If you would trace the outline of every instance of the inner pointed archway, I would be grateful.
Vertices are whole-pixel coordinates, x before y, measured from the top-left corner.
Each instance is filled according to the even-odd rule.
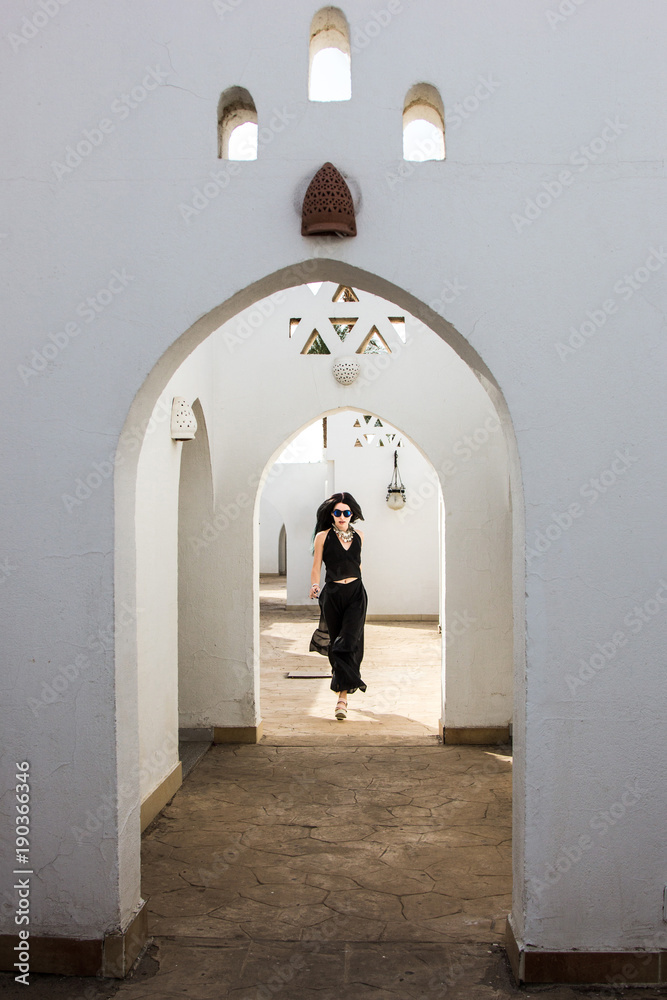
[[[349,698],[345,741],[367,746],[392,740],[437,741],[443,716],[443,680],[440,625],[443,616],[440,583],[444,554],[441,493],[436,470],[410,439],[379,414],[347,408],[328,413],[300,432],[268,470],[259,506],[261,666],[261,710],[264,738],[272,742],[339,739],[343,736],[334,719],[329,660],[311,649],[310,640],[319,618],[319,603],[309,600],[313,524],[316,508],[332,491],[352,492],[364,512],[363,577],[369,598],[362,674],[369,688]],[[408,485],[410,503],[399,512],[386,505],[387,486],[393,471],[393,454],[400,455],[400,468]],[[287,577],[279,577],[270,557],[286,524],[291,541]]]

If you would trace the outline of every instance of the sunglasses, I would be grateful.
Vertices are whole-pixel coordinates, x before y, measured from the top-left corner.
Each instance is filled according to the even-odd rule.
[[[339,518],[337,517],[342,517],[346,518],[351,516],[352,512],[348,509],[343,510],[337,509],[333,509],[333,516]]]

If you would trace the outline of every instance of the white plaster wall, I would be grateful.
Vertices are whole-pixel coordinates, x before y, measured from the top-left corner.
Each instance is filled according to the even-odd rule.
[[[309,600],[310,575],[313,558],[310,548],[317,507],[331,492],[327,492],[330,470],[328,462],[299,463],[281,462],[272,465],[262,494],[261,505],[268,499],[280,513],[280,523],[285,524],[287,536],[287,585],[286,602],[288,606],[315,604]],[[260,522],[260,537],[263,532],[263,526]]]
[[[209,406],[212,392],[210,345],[204,344],[180,368],[161,395],[144,438],[138,465],[136,498],[137,635],[140,789],[142,802],[159,785],[178,762],[179,696],[179,589],[178,585],[179,511],[179,487],[182,448],[194,447],[191,442],[176,442],[171,439],[170,428],[171,405],[174,396],[184,396],[190,403],[199,398],[202,408]],[[215,594],[215,582],[210,565],[197,549],[190,589],[205,574],[209,578],[203,594]],[[195,607],[187,590],[181,592],[182,615],[194,624],[189,633],[196,632],[197,617],[202,614],[200,590]],[[217,619],[214,602],[205,617],[208,648],[213,645]],[[191,642],[182,653],[185,657],[184,672],[196,674],[196,650]],[[185,697],[183,725],[197,725],[188,712],[193,698],[184,684]]]
[[[305,100],[310,5],[242,4],[220,17],[211,3],[121,2],[96,5],[94,20],[68,4],[16,52],[9,46],[2,127],[13,138],[3,154],[3,250],[10,279],[4,332],[4,477],[0,492],[4,589],[3,812],[10,810],[15,760],[31,760],[39,890],[33,897],[34,933],[94,936],[121,925],[138,901],[138,797],[132,790],[137,758],[133,630],[114,610],[114,592],[131,593],[135,553],[122,549],[114,568],[114,530],[128,538],[136,450],[123,443],[114,472],[119,495],[115,527],[112,475],[103,475],[122,428],[132,434],[207,324],[192,325],[222,303],[220,321],[258,297],[252,283],[314,255],[313,242],[300,237],[296,195],[325,159],[333,158],[361,193],[358,238],[327,244],[331,257],[366,273],[370,289],[429,306],[423,314],[480,372],[493,373],[513,421],[523,480],[527,542],[544,550],[529,561],[525,588],[527,669],[518,671],[514,922],[519,938],[541,948],[648,948],[662,929],[665,615],[655,596],[664,575],[664,281],[657,200],[663,175],[664,119],[655,109],[664,91],[663,9],[654,3],[581,5],[562,23],[549,24],[547,3],[464,0],[428,7],[406,3],[375,39],[362,35],[353,56],[352,100],[332,107]],[[406,167],[400,179],[400,115],[406,90],[419,79],[438,86],[448,113],[447,160]],[[216,151],[215,111],[220,91],[233,83],[249,87],[267,132],[258,160],[222,174]],[[593,842],[580,861],[539,893],[535,884],[583,834]],[[114,126],[68,171],[56,176],[53,165],[104,119]],[[625,640],[605,667],[575,687],[566,680],[621,631]],[[114,103],[148,76],[147,66],[164,75],[162,85],[121,116]],[[443,383],[423,392],[424,412],[390,414],[417,441]],[[52,703],[39,707],[48,686],[84,649],[89,661]],[[624,796],[627,781],[644,791],[603,834],[590,825]],[[214,171],[224,187],[185,221],[178,205],[190,205]],[[97,813],[105,795],[118,802],[80,844],[70,829]],[[363,31],[378,4],[356,0],[346,11],[354,31]],[[2,9],[2,34],[20,33],[25,7],[13,1]],[[306,384],[302,404],[316,415],[340,402]],[[245,608],[234,608],[238,635],[252,634],[257,622]],[[251,515],[238,518],[238,546],[253,545]],[[481,76],[489,93],[463,118],[455,105],[472,107]],[[267,463],[281,443],[282,426],[267,441]],[[103,307],[97,294],[112,282],[118,290]],[[252,587],[249,573],[239,560],[238,586]],[[559,357],[557,345],[572,336],[577,348]],[[91,296],[101,308],[88,321],[85,300]],[[384,411],[373,390],[363,404]],[[604,493],[590,484],[606,473]],[[102,647],[89,646],[102,629]]]
[[[367,426],[361,412],[347,412],[329,417],[327,456],[335,461],[335,491],[350,491],[361,505],[365,520],[358,525],[364,533],[363,577],[369,600],[368,615],[437,615],[439,611],[438,597],[439,549],[438,520],[438,475],[407,437],[402,436],[402,446],[398,448],[399,468],[410,502],[401,512],[390,511],[386,503],[386,493],[393,474],[393,449],[386,437],[387,433],[401,436],[400,431],[385,420],[382,428],[375,428],[376,414]],[[363,440],[364,433],[376,434],[370,445],[354,447],[356,438]],[[386,447],[377,448],[377,435],[382,435]],[[354,429],[353,424],[358,417],[363,429]]]
[[[260,513],[260,573],[277,574],[279,570],[279,539],[281,528],[284,523],[283,517],[268,497],[265,491],[261,498]]]

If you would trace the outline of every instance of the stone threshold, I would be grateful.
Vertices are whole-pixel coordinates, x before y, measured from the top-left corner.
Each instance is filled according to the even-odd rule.
[[[507,746],[511,744],[511,730],[509,725],[496,727],[461,727],[443,726],[441,731],[444,745],[500,745]]]
[[[509,916],[506,927],[505,947],[514,977],[519,984],[593,985],[608,988],[616,986],[647,986],[667,983],[667,951],[662,950],[636,952],[626,951],[593,952],[581,951],[543,951],[517,942]]]
[[[263,735],[263,723],[261,720],[256,726],[236,727],[213,727],[213,744],[241,743],[259,743]]]
[[[148,916],[145,901],[141,900],[139,907],[130,919],[124,931],[108,935],[98,939],[84,939],[60,937],[43,937],[31,935],[29,939],[29,963],[30,973],[44,973],[65,976],[100,977],[122,979],[127,975],[148,942]],[[17,961],[17,952],[13,949],[20,943],[16,935],[0,935],[0,970],[20,974],[13,964]]]

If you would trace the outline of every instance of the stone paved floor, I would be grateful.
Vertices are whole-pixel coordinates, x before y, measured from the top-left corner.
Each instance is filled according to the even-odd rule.
[[[286,680],[285,672],[327,665],[317,654],[304,654],[315,614],[285,612],[276,580],[266,582],[263,621],[262,699],[266,735],[259,745],[212,747],[144,837],[142,881],[154,941],[131,976],[123,982],[33,976],[29,996],[73,1000],[162,1000],[168,998],[255,1000],[481,1000],[548,995],[555,1000],[619,996],[612,990],[542,987],[519,990],[513,985],[500,943],[510,902],[510,766],[508,748],[443,747],[438,741],[435,711],[439,689],[439,638],[434,623],[370,623],[367,629],[368,655],[362,672],[369,691],[355,695],[347,722],[333,720],[334,697],[326,679]],[[0,976],[0,994],[23,997],[11,976]],[[622,997],[665,997],[664,990],[630,990]]]

